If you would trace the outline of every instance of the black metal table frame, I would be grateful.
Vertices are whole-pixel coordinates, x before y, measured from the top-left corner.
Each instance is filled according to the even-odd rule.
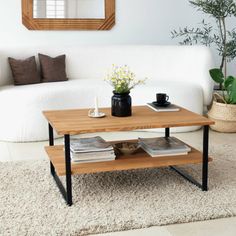
[[[70,135],[65,133],[64,138],[65,159],[66,175],[66,187],[64,187],[64,186],[60,179],[55,170],[55,168],[52,162],[50,162],[50,166],[51,174],[53,177],[63,197],[68,205],[71,206],[72,204],[72,190],[71,169],[70,147]],[[200,183],[197,181],[187,173],[182,170],[181,170],[175,166],[170,166],[171,169],[175,171],[181,176],[193,184],[202,189],[202,191],[207,191],[208,189],[208,162],[209,130],[209,126],[207,125],[203,127],[203,150],[202,159],[203,157],[202,166],[202,182]],[[49,144],[50,146],[54,146],[54,138],[53,129],[51,125],[49,123]],[[170,135],[170,128],[165,128],[165,137],[169,137]]]

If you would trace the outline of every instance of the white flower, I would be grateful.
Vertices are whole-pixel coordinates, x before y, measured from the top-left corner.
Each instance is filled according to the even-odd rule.
[[[128,92],[129,91],[137,85],[139,84],[143,84],[144,83],[146,79],[144,80],[136,80],[135,77],[136,77],[135,75],[130,69],[127,65],[121,66],[120,67],[113,64],[112,67],[112,71],[109,73],[108,74],[106,79],[105,80],[111,84],[114,88],[116,92],[117,90],[121,93],[124,92]]]

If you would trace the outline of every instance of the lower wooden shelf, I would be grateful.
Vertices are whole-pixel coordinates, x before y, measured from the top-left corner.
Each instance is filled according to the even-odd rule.
[[[72,174],[81,174],[103,172],[116,171],[136,169],[152,168],[159,167],[163,167],[181,165],[202,163],[202,153],[196,149],[192,148],[191,152],[187,155],[158,157],[154,158],[150,156],[145,152],[141,148],[136,154],[130,155],[118,156],[116,160],[112,161],[91,163],[71,163],[71,168]],[[61,176],[66,174],[65,168],[64,145],[59,145],[57,146],[50,146],[44,147],[50,159],[53,164],[58,175]],[[212,161],[212,158],[209,158],[209,161]]]

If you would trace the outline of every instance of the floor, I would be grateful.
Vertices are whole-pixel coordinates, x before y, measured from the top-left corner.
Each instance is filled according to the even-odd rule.
[[[135,230],[102,234],[97,236],[142,236],[146,235],[151,236],[210,236],[212,235],[217,236],[236,236],[236,216],[231,218],[226,218],[207,221],[182,224],[177,224],[165,226],[157,227],[152,227],[144,229]],[[21,160],[42,159],[46,159],[47,157],[44,151],[44,146],[47,145],[47,142],[19,143],[14,143],[0,142],[0,161],[16,161]],[[139,132],[134,132],[105,133],[99,134],[103,137],[108,140],[130,139],[140,137],[148,137],[157,136],[157,134],[153,132]],[[210,131],[210,142],[216,143],[220,145],[222,139],[226,139],[230,142],[235,142],[236,138],[236,134],[224,134]],[[199,131],[187,133],[175,134],[175,136],[181,138],[182,140],[188,142],[191,146],[191,140],[195,139],[199,140],[199,144],[201,141],[202,132]],[[55,143],[61,143],[63,139],[58,139]],[[94,134],[89,134],[92,136]]]

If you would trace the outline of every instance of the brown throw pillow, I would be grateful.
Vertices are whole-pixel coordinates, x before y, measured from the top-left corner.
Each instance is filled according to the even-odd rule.
[[[64,55],[59,56],[54,58],[47,56],[48,55],[39,54],[39,58],[41,70],[42,78],[42,82],[49,82],[64,81],[68,80],[68,79],[66,75],[66,69],[65,60],[66,56]]]
[[[37,73],[37,68],[36,61],[34,56],[31,57],[24,60],[19,60],[12,58],[9,57],[8,59],[12,72],[12,73],[14,80],[14,84],[17,85],[23,85],[39,83],[41,79],[38,72]]]

